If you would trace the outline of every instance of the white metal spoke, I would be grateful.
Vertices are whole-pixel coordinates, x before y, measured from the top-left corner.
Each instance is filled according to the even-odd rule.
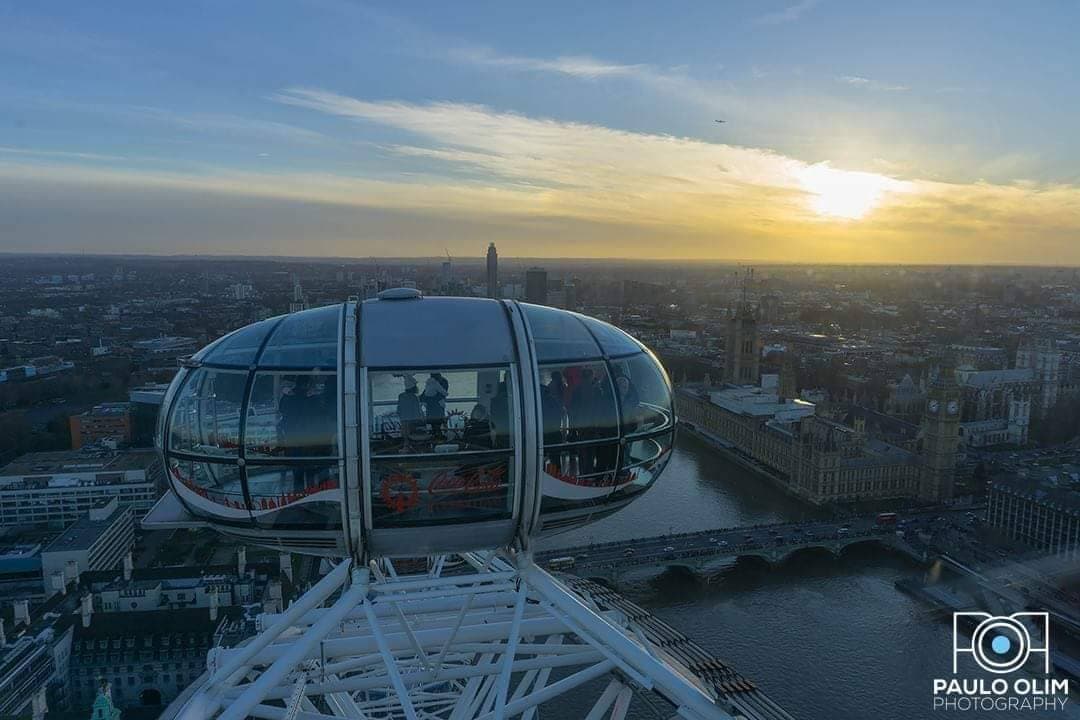
[[[649,693],[681,716],[693,718],[730,718],[683,668],[671,666],[625,613],[603,609],[587,595],[580,597],[538,567],[526,555],[468,554],[464,568],[452,566],[440,555],[420,575],[397,575],[395,566],[385,561],[349,573],[344,562],[284,612],[262,616],[262,631],[244,645],[212,652],[213,670],[187,700],[165,718],[236,720],[251,717],[269,720],[498,720],[513,717],[534,720],[541,706],[607,675],[608,679],[579,712],[587,720],[624,720],[636,690]]]

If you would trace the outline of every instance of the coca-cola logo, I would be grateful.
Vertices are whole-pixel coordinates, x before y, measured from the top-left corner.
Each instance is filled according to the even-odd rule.
[[[502,463],[466,468],[458,468],[445,470],[437,474],[430,482],[427,491],[431,496],[454,493],[477,494],[495,492],[504,488],[507,469],[506,465]]]

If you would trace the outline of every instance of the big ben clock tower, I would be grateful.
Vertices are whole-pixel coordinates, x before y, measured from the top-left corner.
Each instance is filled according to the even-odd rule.
[[[920,477],[919,498],[928,501],[943,501],[953,497],[955,472],[960,438],[960,392],[951,363],[943,363],[937,378],[929,389],[922,425],[922,446],[921,453],[922,467]]]

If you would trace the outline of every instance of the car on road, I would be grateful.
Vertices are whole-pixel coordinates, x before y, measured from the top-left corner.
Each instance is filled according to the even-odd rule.
[[[628,548],[624,551],[623,555],[628,557],[634,555],[636,551],[632,548]]]
[[[672,546],[666,546],[663,551],[666,552],[672,552],[676,549]]]
[[[720,547],[727,547],[729,546],[729,542],[725,540],[719,540],[716,544]]]

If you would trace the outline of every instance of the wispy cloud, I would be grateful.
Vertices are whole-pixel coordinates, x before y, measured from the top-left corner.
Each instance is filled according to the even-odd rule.
[[[587,56],[563,56],[552,58],[527,57],[501,54],[487,48],[455,48],[447,54],[452,61],[488,69],[518,72],[538,72],[551,73],[588,81],[603,79],[623,79],[633,82],[659,95],[703,108],[708,112],[751,116],[755,111],[752,105],[726,88],[717,87],[701,81],[689,74],[687,65],[666,68],[644,63],[619,63]]]
[[[45,150],[14,147],[0,146],[0,155],[19,155],[35,157],[96,161],[120,161],[130,159],[123,156],[95,153]]]
[[[553,187],[575,187],[597,192],[617,192],[631,195],[646,191],[685,191],[693,186],[704,192],[742,183],[798,188],[792,170],[802,163],[766,150],[710,143],[687,138],[622,131],[602,126],[532,118],[513,113],[498,113],[482,106],[453,103],[418,104],[395,102],[371,102],[316,89],[296,88],[280,92],[275,99],[282,103],[360,121],[377,123],[414,133],[423,143],[391,147],[399,154],[433,159],[482,171],[512,182]]]
[[[265,120],[227,113],[198,113],[183,112],[157,107],[131,105],[103,107],[104,112],[132,119],[170,125],[176,128],[196,132],[217,133],[245,137],[259,137],[267,139],[312,142],[320,141],[325,139],[319,132],[285,123]]]
[[[646,70],[648,66],[637,64],[622,64],[607,62],[587,56],[561,56],[550,59],[503,55],[486,48],[457,48],[450,51],[451,58],[457,61],[481,66],[525,71],[558,73],[578,78],[595,79],[603,77],[624,76],[636,74]]]
[[[767,13],[757,17],[754,22],[761,25],[774,25],[794,22],[800,19],[804,14],[818,5],[820,0],[801,0],[801,1],[780,10],[773,12]]]
[[[902,84],[893,84],[877,81],[866,77],[854,75],[842,75],[835,77],[837,81],[856,87],[874,90],[894,92],[904,92],[910,90],[910,87]]]
[[[179,110],[166,107],[146,105],[98,103],[51,98],[34,98],[32,106],[53,112],[74,113],[99,117],[105,120],[130,124],[162,126],[190,133],[213,134],[246,139],[256,139],[302,143],[322,142],[328,139],[319,132],[287,123],[227,112],[206,112]]]

